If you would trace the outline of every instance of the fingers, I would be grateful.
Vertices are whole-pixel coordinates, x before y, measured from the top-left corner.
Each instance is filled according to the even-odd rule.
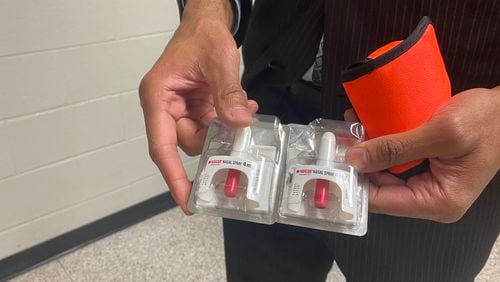
[[[354,110],[352,108],[347,110],[344,113],[344,120],[348,122],[357,122],[359,121],[357,116]]]
[[[206,72],[209,77],[209,81],[211,81],[214,93],[214,104],[217,114],[221,121],[232,127],[244,127],[250,125],[252,121],[253,112],[252,111],[254,104],[252,103],[250,108],[247,98],[246,92],[242,89],[239,72],[240,68],[240,62],[238,49],[234,48],[218,56],[213,56],[217,61],[212,61],[209,65],[210,69]]]
[[[256,101],[252,100],[248,100],[248,104],[247,102],[248,107],[253,115],[254,114],[258,111],[258,109],[259,107]]]
[[[192,156],[200,154],[202,149],[207,130],[207,126],[188,118],[182,118],[177,121],[177,133],[179,145],[184,151],[188,155]],[[215,113],[212,114],[215,115]]]
[[[378,186],[385,185],[404,185],[405,181],[394,175],[389,173],[380,172],[377,172],[369,174],[369,178],[371,182],[372,183]]]
[[[149,149],[151,157],[154,162],[158,167],[167,184],[174,199],[185,213],[189,214],[187,207],[187,202],[191,188],[191,184],[188,180],[183,164],[177,149],[175,121],[165,112],[160,111],[156,112],[149,112],[145,113],[146,127],[149,143]]]
[[[346,154],[346,162],[356,167],[364,172],[371,172],[380,171],[396,165],[403,164],[412,160],[428,157],[429,153],[429,149],[431,149],[435,139],[432,139],[426,131],[418,130],[405,133],[384,136],[366,141],[350,148]]]
[[[149,83],[142,81],[140,89],[141,104],[143,108],[149,145],[149,151],[152,159],[158,167],[170,190],[172,196],[186,214],[190,214],[187,208],[187,202],[191,188],[191,184],[188,180],[182,161],[177,150],[177,137],[175,119],[163,108],[169,106],[155,100],[156,99],[155,87],[152,87]]]
[[[188,179],[181,159],[177,150],[177,146],[166,146],[157,148],[150,149],[153,160],[160,170],[169,188],[171,195],[186,215],[192,215],[187,208],[187,204],[191,189],[191,184]]]
[[[462,154],[466,151],[471,149],[469,139],[464,134],[464,130],[459,119],[448,118],[446,114],[426,123],[418,128],[402,133],[383,136],[366,141],[356,145],[349,149],[346,155],[346,159],[347,163],[356,167],[364,172],[371,172],[380,171],[393,166],[400,165],[415,160],[438,157],[453,157]]]
[[[369,211],[375,213],[380,213],[394,216],[398,216],[416,218],[426,218],[426,215],[421,207],[425,205],[420,204],[417,194],[411,189],[405,185],[399,185],[391,184],[379,186],[371,183],[369,191]],[[427,217],[433,216],[431,214],[427,214]]]
[[[397,183],[396,179],[390,181],[389,176],[383,180],[386,182],[380,185],[373,182],[370,184],[369,195],[369,208],[370,212],[390,215],[395,216],[426,219],[444,223],[450,223],[455,222],[461,218],[470,206],[473,201],[462,196],[458,196],[448,192],[445,192],[443,187],[436,180],[431,173],[427,172],[410,178],[407,183]]]

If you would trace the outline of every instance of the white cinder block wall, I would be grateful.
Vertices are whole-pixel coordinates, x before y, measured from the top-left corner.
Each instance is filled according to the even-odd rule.
[[[159,55],[178,24],[176,0],[0,0],[0,259],[159,194],[167,189],[156,168],[149,159],[142,116],[137,91],[140,80]],[[195,169],[196,159],[185,157],[185,163],[191,173]]]

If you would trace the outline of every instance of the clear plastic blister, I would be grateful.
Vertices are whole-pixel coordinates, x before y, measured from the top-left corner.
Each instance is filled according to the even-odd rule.
[[[279,210],[279,222],[289,224],[361,236],[365,234],[367,230],[368,198],[368,184],[361,173],[357,172],[353,167],[345,164],[345,152],[350,147],[364,139],[364,132],[362,124],[318,119],[307,125],[291,124],[287,126],[288,135],[286,169],[286,177]]]
[[[285,132],[277,117],[258,115],[251,126],[239,129],[233,129],[216,120],[210,124],[193,187],[187,207],[193,212],[201,212],[207,214],[243,220],[270,224],[276,221],[278,188],[282,186],[282,180],[284,157],[282,150],[285,146]]]
[[[349,147],[365,139],[362,124],[318,119],[307,125],[291,124],[282,126],[277,118],[273,116],[257,115],[252,126],[233,130],[216,119],[210,124],[187,208],[194,213],[200,213],[229,218],[268,224],[276,222],[361,236],[367,232],[368,197],[368,183],[361,174],[352,167],[345,164],[345,154]]]

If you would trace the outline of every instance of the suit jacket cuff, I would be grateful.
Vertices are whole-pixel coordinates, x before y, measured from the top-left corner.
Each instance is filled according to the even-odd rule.
[[[241,5],[240,0],[228,0],[231,2],[233,13],[233,20],[231,28],[231,32],[234,37],[238,32],[240,26],[241,16]],[[181,17],[187,0],[177,0],[179,11]]]

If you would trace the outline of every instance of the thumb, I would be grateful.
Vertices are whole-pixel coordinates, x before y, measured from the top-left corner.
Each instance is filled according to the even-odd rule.
[[[252,105],[247,99],[246,91],[244,91],[239,83],[229,82],[217,93],[214,106],[217,114],[221,121],[230,126],[235,127],[244,127],[250,125],[252,121],[253,111],[251,107]]]
[[[445,154],[449,154],[453,148],[450,147],[450,135],[444,133],[447,129],[445,124],[437,120],[431,121],[415,129],[402,133],[387,135],[372,139],[358,144],[350,148],[346,153],[346,162],[364,172],[374,172],[379,171],[415,160],[436,157]]]
[[[218,58],[222,59],[216,64],[218,68],[212,68],[211,72],[214,92],[214,106],[217,114],[221,121],[232,127],[244,127],[251,124],[255,106],[253,102],[249,103],[246,93],[242,88],[240,78],[240,63],[239,52],[236,50],[234,54],[227,54]]]

